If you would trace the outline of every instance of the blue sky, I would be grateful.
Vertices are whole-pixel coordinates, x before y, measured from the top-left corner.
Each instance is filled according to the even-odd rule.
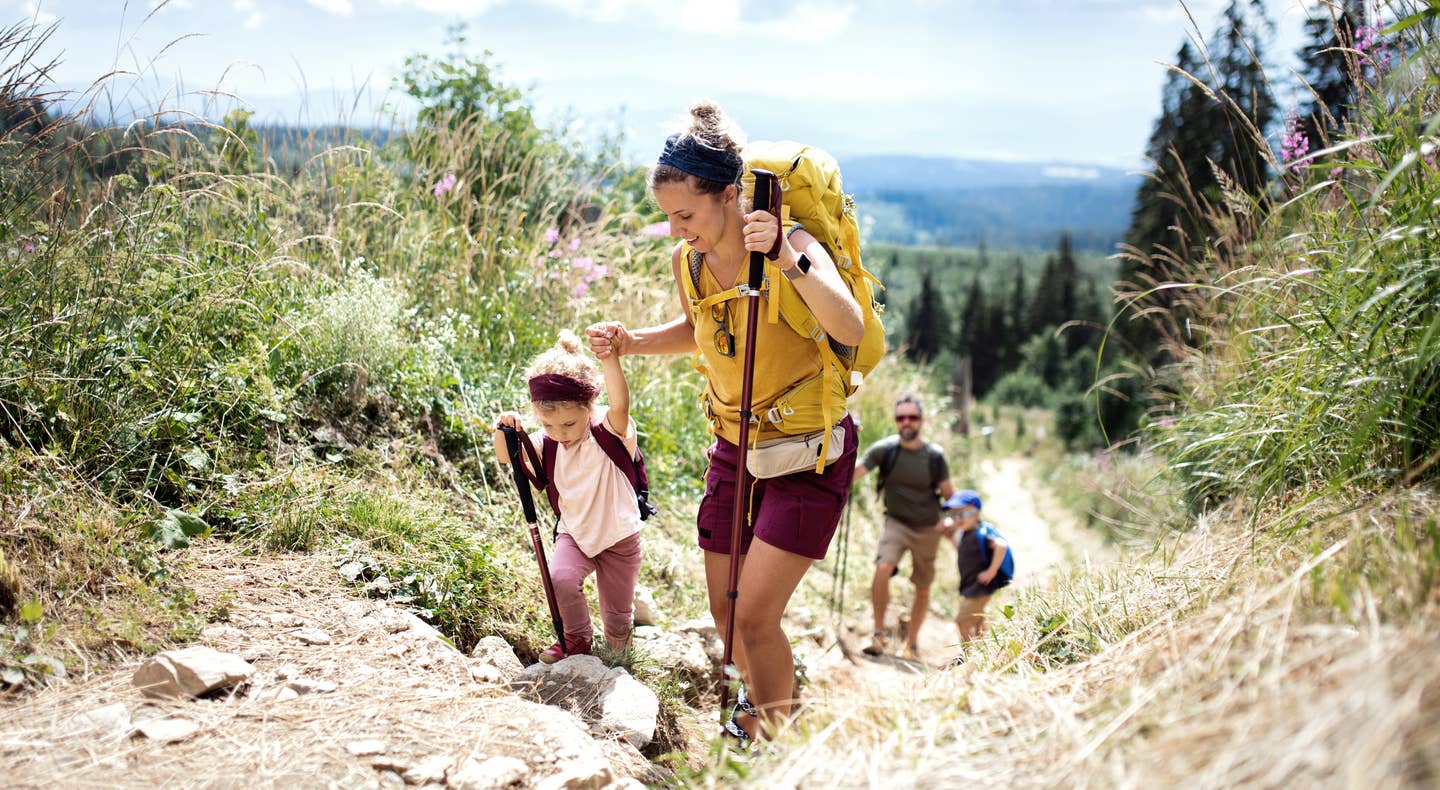
[[[255,110],[259,121],[319,123],[343,117],[369,126],[390,106],[408,110],[391,85],[409,53],[443,54],[447,26],[464,21],[473,55],[488,49],[505,82],[530,88],[535,108],[547,119],[569,119],[581,134],[622,127],[638,159],[657,149],[668,127],[696,97],[718,99],[753,138],[800,138],[844,155],[892,153],[1090,163],[1136,168],[1158,108],[1164,69],[1190,30],[1181,0],[846,0],[761,3],[739,0],[169,0],[0,0],[15,20],[59,21],[48,50],[62,59],[53,76],[61,88],[80,89],[114,69],[130,72],[111,81],[119,105],[183,107],[215,116],[239,102]],[[1277,60],[1294,50],[1309,0],[1271,0],[1279,38],[1270,49]],[[1187,7],[1208,34],[1225,0],[1190,0]]]

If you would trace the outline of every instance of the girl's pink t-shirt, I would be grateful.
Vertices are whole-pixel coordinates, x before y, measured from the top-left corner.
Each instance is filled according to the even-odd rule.
[[[588,431],[570,448],[557,442],[553,481],[559,495],[561,515],[558,529],[572,537],[581,551],[588,557],[594,557],[619,541],[639,532],[642,523],[634,489],[622,471],[597,443],[592,433]],[[631,419],[622,442],[632,456],[638,446],[635,424]],[[605,421],[606,410],[597,408],[595,417],[602,430],[613,432]]]

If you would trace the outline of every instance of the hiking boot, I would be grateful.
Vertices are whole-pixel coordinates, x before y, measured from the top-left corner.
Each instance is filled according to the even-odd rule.
[[[566,636],[566,646],[568,655],[587,655],[591,653],[592,640]],[[554,664],[566,656],[562,651],[560,643],[556,642],[541,652],[538,658],[540,662],[547,664]]]
[[[917,644],[913,643],[907,643],[903,649],[901,657],[905,659],[918,661],[920,658],[920,652]]]
[[[886,640],[884,632],[878,631],[872,634],[872,639],[871,644],[861,649],[863,653],[868,656],[879,656],[884,654],[886,649]]]

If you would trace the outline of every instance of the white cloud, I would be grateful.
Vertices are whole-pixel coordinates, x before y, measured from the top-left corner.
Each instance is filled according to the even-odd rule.
[[[1143,15],[1150,21],[1158,24],[1188,27],[1192,19],[1207,36],[1224,6],[1224,0],[1176,0],[1157,5],[1148,5],[1142,9]]]
[[[1073,166],[1049,166],[1042,169],[1042,176],[1049,178],[1071,180],[1097,180],[1101,175],[1099,169]]]
[[[383,0],[384,6],[397,8],[410,7],[433,14],[451,16],[479,16],[504,0]]]
[[[58,16],[45,10],[41,3],[36,0],[25,0],[20,5],[20,10],[24,18],[32,20],[35,25],[43,27],[58,21]]]
[[[257,29],[264,21],[265,17],[259,10],[254,0],[231,0],[235,11],[239,13],[245,17],[243,26],[248,29]]]
[[[803,35],[811,42],[829,41],[839,37],[848,27],[857,9],[853,4],[836,5],[802,2],[792,8],[786,16],[779,20],[756,25],[757,31],[779,37]]]
[[[669,27],[685,33],[725,35],[752,34],[775,38],[792,38],[802,36],[808,41],[827,41],[839,36],[848,26],[856,11],[855,3],[829,4],[812,0],[800,0],[781,18],[761,20],[745,18],[741,0],[541,0],[548,6],[574,19],[614,23],[629,21],[645,21],[656,27]],[[418,10],[441,15],[477,16],[510,0],[381,0],[385,6],[395,8],[413,7]],[[308,0],[314,4],[329,3],[349,4],[349,0]]]
[[[350,0],[306,0],[309,4],[334,15],[349,16],[353,11],[353,7]]]

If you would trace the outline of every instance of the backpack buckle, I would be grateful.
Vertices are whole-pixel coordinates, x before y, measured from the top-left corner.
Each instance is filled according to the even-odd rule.
[[[783,422],[785,417],[794,414],[794,409],[787,404],[783,408],[778,404],[773,406],[765,412],[766,418],[773,424],[778,426]]]

